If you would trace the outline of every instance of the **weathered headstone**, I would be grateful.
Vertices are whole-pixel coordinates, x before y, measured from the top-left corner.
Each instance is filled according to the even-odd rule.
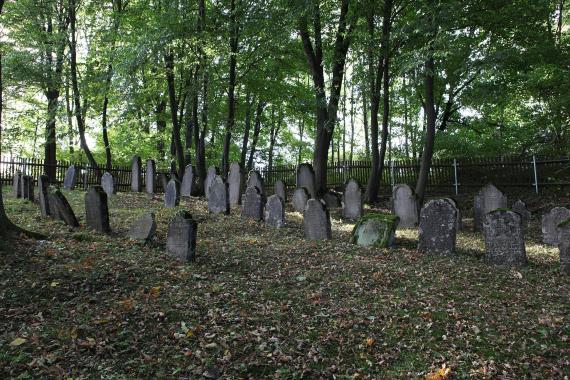
[[[315,174],[312,165],[307,163],[304,163],[299,165],[297,169],[296,180],[296,184],[297,188],[303,187],[306,188],[311,198],[316,198],[316,193]]]
[[[497,209],[486,214],[482,227],[483,229],[485,244],[485,260],[489,263],[499,265],[512,266],[525,265],[527,261],[522,225],[522,220],[519,214],[509,210],[501,209]]]
[[[512,211],[516,212],[521,216],[523,223],[527,223],[531,220],[532,216],[531,212],[527,209],[525,202],[521,200],[517,200],[511,207]]]
[[[156,165],[154,160],[147,160],[146,166],[145,181],[145,189],[146,193],[150,195],[154,195],[156,192]]]
[[[570,217],[570,210],[565,207],[554,207],[549,213],[545,214],[542,218],[542,226],[543,240],[545,244],[557,246],[558,242],[558,233],[557,228],[558,224]]]
[[[23,175],[20,180],[21,186],[21,197],[26,200],[33,201],[34,201],[34,178],[30,176],[24,175]]]
[[[473,211],[474,217],[474,225],[476,230],[480,230],[486,214],[494,210],[507,208],[507,197],[498,189],[492,184],[488,184],[483,187],[475,197],[474,202],[474,207]]]
[[[176,259],[187,262],[195,260],[196,248],[197,224],[189,213],[185,211],[179,211],[171,221],[168,228],[166,248],[168,252],[172,254]]]
[[[306,206],[307,202],[310,198],[310,196],[306,188],[298,188],[294,191],[292,203],[293,203],[294,210],[300,213],[303,213]]]
[[[41,214],[44,219],[51,215],[48,196],[49,192],[49,180],[48,176],[44,175],[40,175],[38,180],[39,202]]]
[[[424,252],[437,254],[447,256],[454,255],[456,251],[457,217],[457,210],[454,204],[445,199],[436,199],[428,202],[422,209],[420,213],[418,250]]]
[[[154,213],[148,213],[139,218],[131,227],[128,233],[128,237],[131,239],[143,242],[150,241],[154,235],[156,231],[157,226]]]
[[[52,217],[56,217],[62,220],[68,225],[72,227],[79,227],[79,224],[75,215],[65,196],[63,194],[59,189],[50,186],[49,196],[48,196],[51,213]]]
[[[343,217],[351,220],[355,220],[361,218],[363,213],[363,206],[362,191],[360,185],[355,179],[351,179],[346,182],[343,198]]]
[[[241,167],[239,163],[233,162],[232,164],[231,162],[228,178],[229,189],[230,205],[237,205],[241,204],[241,199],[243,188],[243,178],[242,171]]]
[[[342,200],[341,202],[342,197],[340,194],[335,191],[332,190],[328,190],[323,196],[323,200],[326,206],[329,210],[334,209],[341,208],[342,206]]]
[[[358,220],[352,232],[351,239],[351,243],[363,246],[375,246],[381,248],[387,248],[394,245],[396,230],[400,219],[395,215],[374,213],[369,213]]]
[[[287,188],[285,183],[281,180],[277,180],[274,184],[274,194],[278,196],[286,203],[287,201]]]
[[[208,199],[210,192],[209,190],[212,183],[217,175],[218,175],[219,171],[215,166],[210,166],[208,169],[206,178],[204,183],[204,187],[206,198]]]
[[[280,228],[284,226],[285,222],[285,204],[282,198],[276,194],[270,196],[265,207],[265,220],[266,224],[273,227]]]
[[[166,187],[164,198],[165,208],[173,208],[179,205],[180,197],[180,183],[174,179],[171,179],[168,183]]]
[[[452,198],[443,198],[452,204],[455,208],[457,212],[456,226],[456,230],[457,232],[461,231],[462,227],[462,223],[461,212],[459,208],[456,200]]]
[[[64,179],[63,187],[67,190],[71,190],[75,188],[77,176],[77,171],[74,165],[70,165],[67,170]]]
[[[13,194],[14,198],[21,198],[22,196],[21,191],[22,173],[18,171],[14,174],[13,179]]]
[[[163,194],[164,192],[165,194],[168,184],[169,180],[167,174],[163,172],[159,172],[161,173],[158,173],[158,178],[160,182]]]
[[[250,171],[246,186],[246,189],[250,187],[257,187],[260,192],[260,194],[262,198],[262,202],[266,202],[267,197],[264,180],[263,179],[261,175],[258,171],[254,170]]]
[[[328,210],[324,204],[318,199],[313,198],[308,200],[304,211],[303,218],[304,231],[305,237],[309,240],[325,240],[333,238],[332,237],[330,216]]]
[[[259,189],[255,186],[251,186],[246,189],[245,194],[243,199],[243,203],[241,217],[247,219],[252,219],[258,221],[263,220],[263,203],[261,193]]]
[[[415,195],[410,187],[405,184],[399,184],[394,187],[393,192],[392,205],[394,214],[398,216],[400,220],[399,225],[400,227],[407,228],[415,227],[418,223],[418,214],[417,201]]]
[[[565,274],[570,276],[570,218],[567,219],[558,224],[558,244],[560,259],[561,271]]]
[[[85,220],[86,224],[97,232],[106,233],[110,232],[110,228],[108,206],[107,200],[109,195],[105,191],[102,186],[94,186],[86,192],[85,201],[85,212],[86,218]]]
[[[131,172],[131,190],[134,192],[142,192],[142,162],[140,156],[136,155],[132,157]]]
[[[116,187],[114,179],[112,174],[108,172],[106,172],[102,175],[101,180],[101,186],[107,195],[110,196],[116,194]]]
[[[212,181],[209,187],[208,204],[209,211],[213,213],[221,213],[226,215],[230,213],[229,196],[229,190],[228,185],[220,175],[216,175]]]
[[[184,197],[189,197],[193,194],[194,176],[194,167],[191,165],[187,165],[185,169],[184,175],[182,181],[180,191],[180,195]]]

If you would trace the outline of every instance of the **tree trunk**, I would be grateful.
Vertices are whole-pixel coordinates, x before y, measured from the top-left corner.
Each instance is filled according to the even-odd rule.
[[[244,169],[247,153],[247,149],[249,141],[249,137],[251,126],[251,117],[252,107],[254,102],[251,99],[251,94],[249,90],[246,95],[246,110],[244,130],[244,136],[243,136],[241,152],[240,157],[240,167]]]
[[[176,95],[174,72],[174,56],[173,52],[167,52],[164,56],[167,83],[172,123],[172,139],[178,164],[178,171],[177,171],[179,178],[183,177],[185,166],[184,152],[181,140],[180,129],[180,125],[178,113],[178,103]]]
[[[106,79],[104,101],[103,100],[102,123],[102,132],[106,158],[106,167],[107,171],[110,171],[112,166],[112,159],[110,145],[108,136],[107,125],[107,113],[109,101],[108,93],[110,89],[113,69],[111,64],[109,64],[108,67]]]
[[[45,138],[46,138],[44,152],[44,170],[50,181],[55,182],[56,180],[56,168],[57,160],[56,153],[57,149],[56,142],[56,121],[58,106],[59,90],[54,89],[46,91],[47,102],[48,100],[47,116]]]
[[[254,126],[254,130],[252,142],[250,149],[250,153],[249,158],[247,164],[247,170],[249,173],[253,168],[253,162],[257,144],[261,128],[261,119],[265,105],[264,101],[259,100],[256,111]]]
[[[370,158],[370,148],[369,133],[367,105],[368,101],[367,102],[366,92],[362,90],[362,94],[363,121],[363,125],[365,137],[365,156],[368,161]]]
[[[70,91],[69,75],[66,75],[66,83],[65,94],[66,100],[66,111],[68,126],[68,138],[69,148],[70,160],[73,161],[74,149],[74,143],[73,120],[73,111],[71,102]]]

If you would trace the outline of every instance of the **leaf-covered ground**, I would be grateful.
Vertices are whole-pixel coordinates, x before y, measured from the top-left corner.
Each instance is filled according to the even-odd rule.
[[[164,210],[161,199],[149,200],[146,196],[124,193],[110,199],[112,234],[107,237],[83,228],[73,231],[56,221],[41,219],[37,205],[5,196],[10,217],[21,226],[48,234],[49,240],[38,242],[21,238],[12,243],[0,242],[0,378],[310,378],[422,378],[429,375],[433,378],[563,378],[570,375],[570,279],[560,274],[557,249],[539,244],[539,222],[533,222],[526,242],[530,265],[519,269],[504,269],[485,265],[481,260],[483,245],[480,235],[463,231],[458,238],[459,255],[457,259],[433,257],[416,251],[416,230],[398,231],[398,249],[365,249],[347,243],[352,226],[333,213],[333,241],[316,244],[303,239],[300,214],[287,212],[288,227],[276,231],[259,223],[242,221],[236,209],[228,217],[208,214],[204,200],[195,198],[183,201],[181,207],[190,211],[199,223],[196,263],[186,264],[173,261],[164,250],[167,224],[175,210]],[[157,214],[158,228],[156,243],[144,246],[123,237],[131,222],[151,209]],[[82,224],[84,219],[84,192],[66,193]]]

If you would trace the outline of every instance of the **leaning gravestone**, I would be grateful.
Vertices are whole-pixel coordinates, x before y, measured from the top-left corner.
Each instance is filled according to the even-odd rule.
[[[392,205],[394,214],[398,216],[400,220],[399,225],[404,228],[408,228],[415,227],[418,223],[418,216],[417,201],[415,195],[410,187],[405,184],[395,185],[393,193]]]
[[[395,239],[395,235],[399,220],[397,216],[389,214],[370,213],[358,220],[352,232],[351,239],[351,243],[363,246],[373,246],[381,248],[387,248],[394,245]]]
[[[353,179],[349,179],[346,184],[343,196],[343,217],[347,219],[354,220],[358,219],[362,216],[363,212],[363,208],[362,191],[360,186],[358,182]]]
[[[185,211],[180,211],[175,216],[170,223],[168,228],[166,248],[176,259],[187,262],[196,260],[195,259],[197,228],[197,224],[189,213]]]
[[[131,227],[127,235],[130,239],[135,240],[142,242],[150,241],[154,235],[156,231],[157,226],[154,213],[150,213],[144,215],[137,220]]]
[[[85,221],[88,226],[101,233],[106,233],[110,232],[109,216],[107,198],[108,200],[108,193],[106,193],[102,186],[93,186],[87,193],[85,197],[85,203],[86,217]]]
[[[530,211],[527,208],[525,203],[521,200],[517,200],[512,206],[512,211],[516,212],[521,216],[523,223],[528,223],[531,219],[532,215]]]
[[[303,213],[306,206],[307,202],[310,198],[310,196],[306,188],[298,188],[294,191],[292,203],[293,203],[294,210],[300,213]]]
[[[168,183],[166,187],[164,198],[165,208],[173,208],[179,205],[180,197],[180,186],[179,182],[172,178]]]
[[[241,199],[243,187],[243,180],[242,171],[241,167],[239,163],[233,162],[232,164],[231,162],[228,178],[229,191],[230,205],[237,205],[241,204]]]
[[[156,192],[156,165],[154,160],[147,160],[146,166],[145,181],[145,190],[148,195],[154,195]]]
[[[193,192],[194,176],[194,169],[192,165],[187,165],[185,169],[184,174],[180,188],[180,195],[184,197],[189,197],[191,196]]]
[[[557,228],[558,224],[570,217],[570,210],[564,207],[555,207],[548,213],[543,216],[542,221],[542,226],[543,240],[545,244],[554,245],[558,245],[558,233]]]
[[[520,215],[512,211],[503,209],[498,209],[487,213],[482,226],[484,235],[485,245],[485,261],[492,264],[510,266],[526,265],[527,261],[523,234],[522,221]]]
[[[51,213],[52,217],[56,217],[62,220],[68,225],[72,227],[79,227],[79,224],[73,210],[69,204],[67,200],[61,191],[57,188],[51,187],[49,193],[49,201]]]
[[[22,173],[18,171],[14,174],[13,179],[13,194],[14,198],[21,198],[22,195],[21,192]]]
[[[274,185],[274,194],[280,197],[283,201],[283,202],[287,202],[287,189],[286,185],[283,181],[279,180],[277,180]]]
[[[21,197],[26,200],[33,201],[34,199],[34,181],[33,177],[25,175],[23,175],[20,180],[21,186]]]
[[[71,190],[75,188],[77,176],[77,172],[75,167],[74,165],[70,165],[67,170],[64,179],[63,187],[67,190]]]
[[[141,173],[142,162],[140,156],[136,155],[132,157],[131,174],[131,190],[134,192],[142,192],[142,171]]]
[[[314,241],[331,239],[332,238],[330,217],[329,212],[324,204],[320,200],[312,198],[308,200],[303,216],[304,233],[307,240],[316,240]]]
[[[558,224],[558,246],[559,250],[560,258],[561,271],[565,274],[570,276],[570,217]]]
[[[260,192],[262,198],[262,202],[266,202],[266,193],[264,181],[261,175],[258,171],[254,170],[250,171],[246,186],[246,189],[250,187],[257,187]]]
[[[114,179],[112,174],[108,172],[106,172],[102,175],[101,180],[101,186],[107,195],[110,196],[116,194],[116,188]]]
[[[243,203],[241,217],[247,219],[252,219],[258,221],[263,220],[263,208],[262,197],[260,191],[257,187],[252,186],[247,188],[243,199]]]
[[[40,175],[38,180],[39,200],[40,209],[42,217],[46,218],[51,215],[50,211],[48,195],[49,187],[49,180],[48,176],[44,175]]]
[[[229,190],[228,185],[220,175],[216,175],[212,181],[209,187],[208,200],[208,208],[210,212],[218,214],[219,213],[226,214],[226,215],[230,213],[229,196]]]
[[[507,208],[507,197],[498,189],[492,184],[488,184],[483,187],[475,197],[474,202],[474,224],[476,230],[480,230],[486,214],[494,210]]]
[[[450,256],[456,254],[457,212],[456,206],[445,199],[436,199],[428,202],[422,209],[420,213],[419,228],[419,237],[418,250],[429,253],[433,253],[446,256]]]
[[[270,196],[265,207],[265,220],[266,224],[273,227],[280,228],[284,226],[285,222],[285,206],[284,202],[282,198],[276,194]]]
[[[208,199],[210,191],[209,190],[212,183],[215,178],[218,174],[218,169],[214,166],[210,166],[208,169],[207,174],[204,185],[205,193],[207,199]]]
[[[315,174],[312,165],[307,163],[304,163],[299,165],[297,169],[296,180],[296,184],[297,188],[303,187],[306,188],[311,198],[316,198],[316,193]]]

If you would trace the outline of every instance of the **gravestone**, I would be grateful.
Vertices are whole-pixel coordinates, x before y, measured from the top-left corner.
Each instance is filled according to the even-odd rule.
[[[279,180],[277,180],[274,185],[274,194],[278,196],[286,203],[287,201],[287,189],[286,185],[283,181]]]
[[[111,231],[109,222],[108,201],[107,203],[108,193],[106,193],[102,186],[94,186],[86,192],[85,201],[85,213],[86,217],[85,221],[87,225],[96,231],[102,233],[108,233]]]
[[[77,176],[77,172],[75,167],[74,165],[70,165],[67,170],[64,179],[63,187],[67,190],[71,190],[75,188]]]
[[[392,205],[394,214],[398,216],[400,220],[399,225],[400,227],[407,228],[415,227],[418,223],[418,214],[417,201],[415,195],[410,187],[405,184],[395,185],[393,192]]]
[[[49,189],[49,177],[46,175],[40,175],[38,180],[39,202],[41,214],[44,219],[51,215],[50,211],[48,195]]]
[[[282,198],[276,194],[270,196],[265,207],[265,220],[266,224],[273,227],[280,228],[284,226],[285,222],[285,204]]]
[[[315,241],[322,240],[327,240],[332,238],[330,215],[328,209],[319,199],[312,198],[307,201],[306,207],[304,211],[303,218],[304,232],[306,239]]]
[[[172,254],[177,259],[186,262],[195,260],[196,248],[197,224],[189,213],[185,211],[179,211],[174,217],[170,223],[168,228],[166,248],[168,252]]]
[[[252,186],[247,188],[244,195],[243,202],[241,217],[247,219],[252,219],[258,221],[263,220],[263,206],[261,192],[257,187]]]
[[[33,177],[25,175],[24,174],[21,178],[20,182],[21,186],[21,197],[26,200],[33,201],[34,201],[34,181]]]
[[[512,206],[512,211],[516,212],[521,216],[523,223],[529,224],[530,220],[531,220],[532,216],[531,212],[527,209],[525,202],[521,200],[517,200]]]
[[[492,184],[488,184],[483,187],[475,197],[474,202],[474,208],[473,212],[474,216],[474,225],[476,230],[480,230],[486,214],[494,210],[507,208],[507,197],[498,189]]]
[[[220,175],[216,175],[212,181],[209,187],[208,204],[208,208],[210,212],[218,214],[219,213],[226,214],[226,215],[230,213],[229,196],[229,190],[228,185]]]
[[[194,176],[194,169],[192,165],[187,165],[185,169],[185,170],[182,182],[180,188],[180,195],[184,197],[189,197],[193,194]]]
[[[326,206],[329,210],[333,209],[337,209],[342,207],[342,196],[338,193],[337,192],[332,190],[328,190],[323,196],[323,200]]]
[[[165,194],[168,184],[169,180],[167,174],[163,172],[162,172],[158,174],[158,178],[159,178],[163,194],[164,192]]]
[[[457,210],[454,204],[445,199],[436,199],[428,202],[422,209],[420,213],[418,250],[424,252],[437,254],[447,256],[455,255],[456,251],[457,217]]]
[[[13,179],[13,194],[14,198],[20,198],[22,197],[21,188],[22,177],[22,173],[18,171],[14,174]]]
[[[395,235],[397,227],[398,227],[399,219],[396,215],[375,213],[369,213],[358,220],[351,234],[351,243],[363,246],[373,246],[381,248],[387,248],[393,246],[395,242]]]
[[[485,243],[485,261],[492,264],[499,265],[512,266],[525,265],[527,261],[523,233],[521,215],[509,210],[499,209],[486,214],[482,225]]]
[[[180,197],[180,183],[174,179],[171,179],[168,183],[166,187],[164,198],[165,208],[173,208],[179,205]]]
[[[316,193],[315,174],[312,165],[307,163],[303,163],[298,166],[296,176],[296,184],[297,188],[303,187],[306,188],[311,198],[316,198]]]
[[[230,205],[237,205],[241,204],[241,199],[243,187],[243,180],[242,171],[241,167],[239,163],[234,162],[230,164],[230,168],[228,178],[229,191]]]
[[[293,203],[294,210],[300,213],[303,213],[306,206],[307,202],[310,198],[310,196],[306,188],[298,188],[294,191],[292,203]]]
[[[49,195],[48,198],[52,217],[56,217],[62,220],[68,225],[72,227],[79,227],[79,224],[75,215],[65,196],[63,194],[58,188],[50,187]]]
[[[148,213],[139,218],[131,227],[127,235],[130,239],[135,240],[142,242],[150,241],[153,237],[156,231],[157,226],[154,213]]]
[[[156,192],[156,165],[154,160],[147,160],[146,166],[145,181],[145,190],[148,195],[154,195]]]
[[[347,219],[354,220],[361,218],[363,213],[363,209],[362,190],[358,182],[353,179],[351,179],[346,182],[343,198],[343,217]]]
[[[134,192],[142,192],[142,174],[141,170],[142,166],[142,162],[140,156],[136,155],[132,157],[131,174],[131,190]]]
[[[443,198],[446,200],[454,206],[457,212],[456,226],[456,230],[457,232],[461,231],[462,227],[462,222],[461,213],[459,208],[455,199],[451,198]]]
[[[101,180],[101,186],[107,195],[110,196],[116,194],[116,188],[114,179],[112,174],[108,172],[106,172],[102,175]]]
[[[570,276],[570,217],[558,224],[558,244],[560,259],[561,271],[566,275]]]
[[[251,170],[253,171],[250,171],[246,186],[246,189],[250,187],[257,187],[259,191],[262,198],[262,202],[266,202],[267,196],[266,198],[266,193],[264,181],[260,173],[257,171]]]
[[[210,166],[208,169],[206,179],[204,183],[204,187],[206,198],[208,199],[210,191],[209,190],[212,183],[217,175],[218,175],[219,171],[215,166]]]
[[[564,207],[555,207],[548,213],[543,216],[542,221],[542,226],[543,240],[545,244],[557,246],[558,242],[558,233],[557,228],[558,224],[570,217],[570,210]]]

